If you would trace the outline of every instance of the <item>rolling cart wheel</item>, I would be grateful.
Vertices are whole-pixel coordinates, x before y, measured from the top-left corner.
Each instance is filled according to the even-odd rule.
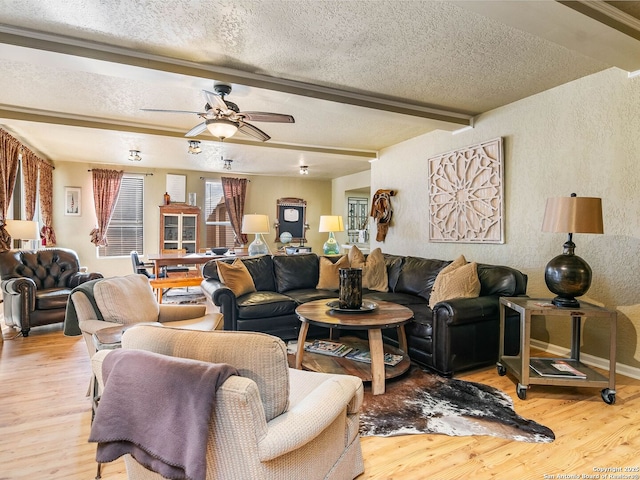
[[[524,386],[519,383],[518,383],[516,391],[517,391],[517,395],[521,400],[525,400],[526,398],[527,391],[527,387]]]
[[[506,374],[507,370],[505,369],[507,368],[500,364],[497,364],[497,373],[501,376],[507,375]]]
[[[608,388],[606,388],[601,391],[601,396],[604,402],[610,405],[614,404],[616,399],[616,396],[615,392]]]

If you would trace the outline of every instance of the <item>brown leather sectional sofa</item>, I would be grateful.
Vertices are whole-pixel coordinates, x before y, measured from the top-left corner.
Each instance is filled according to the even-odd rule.
[[[409,355],[412,360],[445,376],[450,376],[457,372],[491,364],[497,361],[499,346],[499,297],[525,295],[528,276],[510,267],[478,264],[478,275],[481,285],[480,297],[474,298],[461,298],[444,301],[435,305],[433,311],[428,304],[432,287],[439,271],[451,262],[442,260],[384,254],[388,277],[388,292],[363,290],[363,299],[384,300],[408,306],[414,313],[414,318],[406,327]],[[316,290],[319,277],[319,258],[316,254],[250,257],[242,259],[253,279],[257,291],[237,297],[219,279],[215,259],[204,265],[202,288],[224,316],[224,330],[258,331],[276,335],[286,340],[297,338],[300,322],[295,313],[295,308],[302,303],[318,299],[338,297],[337,290]],[[518,330],[516,321],[507,320],[506,335],[509,353],[518,346]],[[327,330],[311,326],[308,336],[327,336]],[[394,329],[384,332],[386,342],[398,344]]]

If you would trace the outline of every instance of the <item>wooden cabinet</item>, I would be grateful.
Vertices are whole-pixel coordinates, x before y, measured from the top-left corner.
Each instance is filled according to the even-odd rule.
[[[200,225],[200,220],[201,212],[200,207],[181,204],[160,205],[160,243],[159,248],[161,253],[164,250],[176,250],[185,249],[187,253],[197,253],[199,249]]]

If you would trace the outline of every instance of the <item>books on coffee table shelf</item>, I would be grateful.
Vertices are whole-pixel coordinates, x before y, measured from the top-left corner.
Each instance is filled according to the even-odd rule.
[[[371,358],[369,350],[360,350],[356,349],[348,353],[345,357],[353,360],[367,363],[371,363]],[[403,357],[402,355],[398,355],[384,352],[384,361],[385,365],[392,366],[396,365],[402,361]]]
[[[333,356],[343,357],[349,353],[353,349],[345,344],[340,343],[322,340],[315,340],[309,345],[305,345],[305,350],[312,353],[316,353]]]
[[[586,374],[575,368],[565,360],[553,358],[530,358],[530,368],[540,375],[546,377],[552,377],[571,378],[582,379],[586,378]]]

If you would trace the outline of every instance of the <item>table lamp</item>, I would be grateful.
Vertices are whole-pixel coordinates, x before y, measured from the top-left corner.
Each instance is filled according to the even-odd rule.
[[[17,248],[23,248],[23,242],[31,240],[40,240],[39,224],[35,221],[15,220],[7,219],[5,222],[5,228],[13,240],[17,240]]]
[[[249,245],[248,250],[249,255],[260,255],[269,253],[269,249],[262,236],[262,234],[270,233],[269,220],[268,215],[252,214],[243,215],[242,228],[242,233],[249,234],[255,234],[255,240]]]
[[[580,257],[574,254],[575,246],[572,240],[573,233],[584,233],[603,234],[602,204],[600,198],[588,197],[578,197],[573,192],[570,197],[559,197],[547,199],[542,228],[543,232],[559,232],[568,233],[568,239],[563,246],[564,250],[562,254],[552,259],[547,265],[545,271],[545,282],[550,291],[558,295],[551,301],[555,306],[568,308],[579,308],[580,304],[575,298],[584,295],[591,285],[592,273],[590,266]]]
[[[325,255],[336,255],[340,253],[339,246],[333,233],[337,231],[343,232],[344,228],[342,216],[330,216],[324,215],[320,217],[319,228],[319,232],[329,232],[328,240],[323,244],[323,251]]]

